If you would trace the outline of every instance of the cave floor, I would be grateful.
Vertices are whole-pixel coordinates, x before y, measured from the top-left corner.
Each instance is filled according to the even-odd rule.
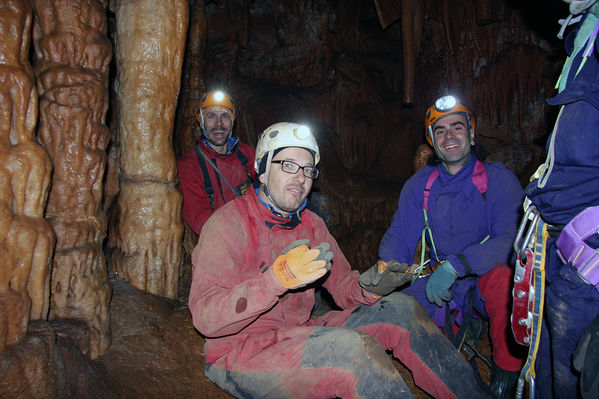
[[[232,398],[221,390],[204,376],[203,338],[194,330],[188,308],[179,301],[165,299],[141,292],[117,276],[111,276],[113,295],[110,307],[111,313],[113,340],[109,350],[97,360],[104,365],[107,373],[107,379],[114,388],[114,397],[139,398],[201,398],[205,399]],[[396,360],[392,361],[414,394],[415,399],[431,397],[414,385],[411,372]],[[487,333],[479,342],[478,350],[485,355],[490,356],[491,349]],[[490,369],[479,360],[479,369],[482,377],[487,383],[490,379]]]

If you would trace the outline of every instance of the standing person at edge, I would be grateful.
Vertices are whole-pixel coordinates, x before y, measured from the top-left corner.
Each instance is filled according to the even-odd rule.
[[[221,91],[211,91],[203,94],[196,117],[202,132],[195,148],[184,155],[177,161],[179,186],[183,196],[183,217],[193,231],[199,234],[204,224],[214,211],[229,201],[245,193],[251,185],[255,179],[255,171],[247,165],[255,158],[255,150],[247,144],[240,142],[239,137],[232,137],[233,126],[236,116],[236,110],[234,102],[231,96]]]
[[[536,382],[534,386],[536,398],[599,398],[599,149],[599,2],[594,0],[563,0],[569,4],[570,16],[561,24],[560,39],[569,22],[578,22],[564,40],[567,56],[557,84],[558,94],[547,100],[548,104],[561,107],[553,130],[547,142],[547,157],[525,189],[527,212],[538,213],[549,235],[543,237],[545,281],[544,309],[536,365]],[[534,292],[541,292],[541,287],[536,287]]]
[[[384,261],[412,262],[420,238],[430,246],[430,263],[421,267],[421,271],[411,284],[402,291],[415,297],[439,326],[453,325],[453,318],[449,317],[450,311],[458,313],[457,320],[465,325],[475,322],[470,319],[473,306],[490,321],[490,334],[495,365],[490,388],[497,397],[512,397],[523,360],[510,352],[508,341],[518,348],[509,329],[509,325],[513,268],[507,265],[518,225],[519,210],[523,197],[523,190],[516,176],[501,163],[483,163],[474,153],[475,121],[472,112],[459,100],[452,96],[444,96],[428,109],[425,120],[425,134],[436,155],[429,160],[429,164],[413,175],[404,185],[390,226],[382,238],[379,250],[379,258]],[[425,263],[423,250],[420,265]],[[447,333],[453,336],[453,326]]]
[[[470,366],[436,327],[419,304],[410,296],[399,293],[387,294],[411,279],[407,264],[380,262],[361,275],[351,267],[321,218],[306,208],[306,199],[319,172],[316,166],[321,156],[315,139],[307,126],[284,122],[272,125],[263,132],[258,142],[255,165],[260,185],[218,210],[207,222],[192,255],[193,277],[189,299],[189,306],[195,327],[205,336],[206,376],[230,394],[242,398],[404,398],[413,397],[385,350],[389,351],[411,369],[416,383],[435,398],[479,398],[492,397],[487,387],[479,382]],[[327,290],[341,310],[329,312],[318,318],[311,318],[316,285]]]

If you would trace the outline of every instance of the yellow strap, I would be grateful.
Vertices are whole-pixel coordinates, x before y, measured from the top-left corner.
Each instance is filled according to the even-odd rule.
[[[533,262],[532,279],[535,283],[535,290],[539,295],[534,297],[533,306],[533,322],[531,329],[533,339],[530,345],[527,360],[523,368],[526,380],[530,382],[530,378],[535,379],[535,363],[540,341],[544,303],[545,281],[546,242],[549,235],[547,230],[547,226],[540,218],[536,227],[536,236]],[[540,301],[537,306],[535,306],[538,299]],[[542,230],[539,235],[539,226]],[[541,228],[538,224],[542,224]]]

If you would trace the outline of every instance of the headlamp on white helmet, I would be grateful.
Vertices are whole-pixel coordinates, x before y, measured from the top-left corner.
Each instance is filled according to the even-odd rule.
[[[262,170],[268,179],[268,174],[275,151],[289,147],[295,147],[304,148],[310,151],[314,157],[314,164],[317,165],[320,159],[319,149],[316,140],[309,127],[305,125],[289,122],[280,122],[270,126],[261,134],[256,147],[256,155],[254,165],[256,172],[261,173],[260,166],[264,161],[265,163]]]

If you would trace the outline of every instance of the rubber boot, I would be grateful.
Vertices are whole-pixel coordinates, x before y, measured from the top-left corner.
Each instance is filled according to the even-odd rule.
[[[500,368],[496,365],[494,365],[489,388],[498,399],[510,399],[514,397],[516,392],[516,388],[520,372],[516,371],[512,372],[504,370]]]

